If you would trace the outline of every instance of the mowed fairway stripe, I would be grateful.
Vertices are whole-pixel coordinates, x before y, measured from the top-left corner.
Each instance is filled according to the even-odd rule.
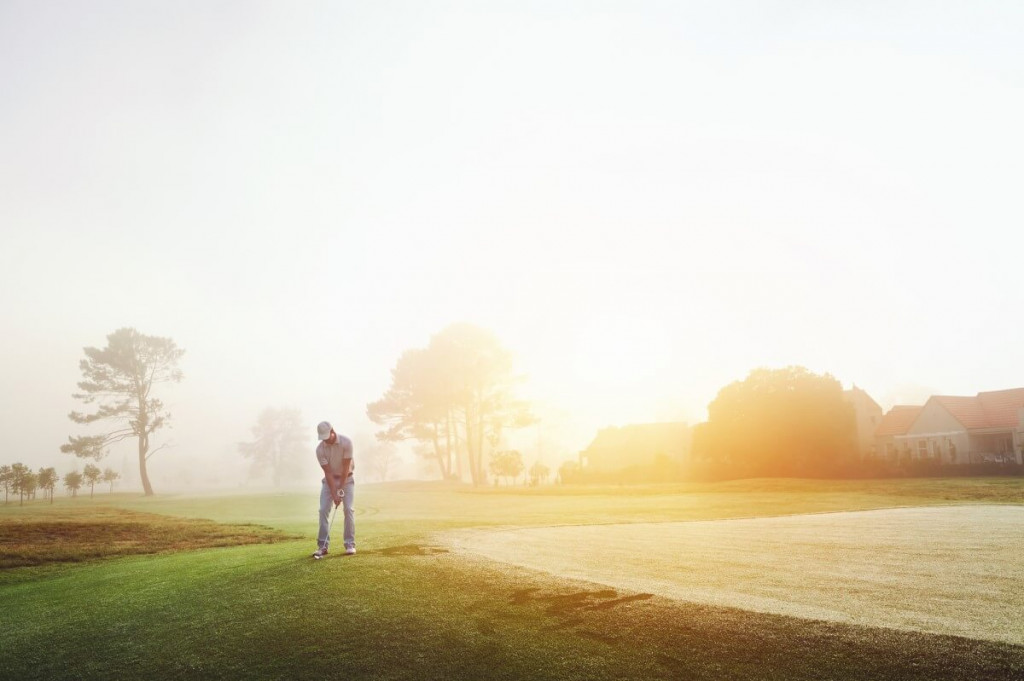
[[[976,506],[923,507],[734,520],[625,524],[467,531],[446,535],[453,549],[516,565],[629,590],[647,592],[682,600],[806,618],[938,633],[1024,645],[1024,506],[980,505]]]

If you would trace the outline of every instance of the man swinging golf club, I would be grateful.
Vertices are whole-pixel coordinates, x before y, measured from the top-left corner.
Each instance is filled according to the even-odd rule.
[[[325,421],[317,425],[319,443],[316,449],[316,457],[324,472],[320,500],[318,546],[312,557],[319,559],[328,554],[329,550],[331,525],[329,519],[332,503],[335,509],[342,503],[344,512],[344,543],[346,556],[356,554],[353,502],[354,496],[354,467],[352,442],[349,438],[337,435],[330,423]]]

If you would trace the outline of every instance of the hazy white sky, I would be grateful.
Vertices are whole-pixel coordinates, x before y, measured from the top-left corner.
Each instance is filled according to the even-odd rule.
[[[69,469],[75,462],[57,447],[81,428],[68,421],[82,350],[123,325],[174,338],[185,350],[185,382],[162,392],[174,415],[173,449],[153,459],[154,485],[174,460],[222,466],[264,406],[300,408],[311,426],[327,417],[352,434],[370,434],[364,406],[382,394],[397,356],[455,320],[491,327],[520,358],[531,394],[551,413],[551,464],[583,447],[600,426],[675,418],[696,422],[720,388],[756,367],[800,364],[867,389],[884,407],[936,393],[956,394],[1023,386],[1024,225],[1024,7],[1015,2],[349,2],[0,2],[0,426],[4,435],[2,460]]]

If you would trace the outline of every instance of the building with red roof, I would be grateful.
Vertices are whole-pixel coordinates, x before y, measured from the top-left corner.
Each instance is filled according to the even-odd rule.
[[[879,453],[894,461],[925,460],[948,464],[982,463],[987,462],[1024,463],[1024,388],[982,392],[974,396],[933,396],[921,407],[898,406],[886,413],[874,435]]]
[[[910,452],[910,447],[906,437],[914,421],[923,409],[921,405],[896,405],[884,414],[874,434],[877,453],[886,459],[895,462],[899,461],[905,445],[906,453]]]

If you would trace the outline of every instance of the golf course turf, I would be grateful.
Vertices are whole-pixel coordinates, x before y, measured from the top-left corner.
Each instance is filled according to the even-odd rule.
[[[1024,647],[1003,642],[795,617],[671,599],[656,594],[569,578],[453,550],[446,538],[469,529],[698,521],[906,507],[989,503],[1024,504],[1024,485],[1015,479],[831,482],[774,480],[614,489],[476,490],[429,484],[361,485],[356,496],[359,554],[311,561],[317,494],[146,498],[122,495],[103,500],[103,508],[268,527],[304,539],[1,570],[0,678],[269,678],[454,679],[1024,679]],[[2,520],[30,516],[40,505],[0,510]],[[58,500],[55,507],[86,507],[81,500]]]

